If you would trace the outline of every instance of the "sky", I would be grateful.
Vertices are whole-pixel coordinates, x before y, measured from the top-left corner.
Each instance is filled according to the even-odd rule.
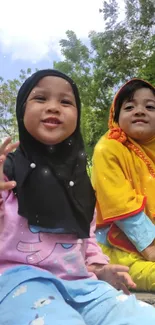
[[[104,26],[103,15],[99,13],[99,8],[102,8],[103,0],[17,0],[0,0],[0,74],[5,80],[15,78],[19,76],[20,69],[24,69],[31,68],[32,70],[46,68],[52,68],[53,60],[60,61],[62,57],[59,44],[60,39],[66,38],[65,32],[68,30],[72,30],[76,33],[77,37],[87,43],[88,33],[93,30],[99,32],[104,30]],[[123,10],[123,0],[119,0],[120,10],[120,14]]]

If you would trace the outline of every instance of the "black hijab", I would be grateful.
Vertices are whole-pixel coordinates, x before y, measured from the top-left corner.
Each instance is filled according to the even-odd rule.
[[[80,116],[81,106],[80,99],[77,87],[71,78],[56,70],[47,69],[38,71],[28,78],[21,87],[18,93],[16,107],[16,113],[18,125],[20,145],[15,152],[8,155],[4,167],[4,172],[9,180],[14,180],[18,183],[14,192],[17,196],[18,202],[18,213],[22,216],[28,219],[29,225],[35,225],[45,228],[49,228],[54,231],[65,234],[75,234],[80,238],[84,238],[89,237],[90,228],[90,224],[93,218],[93,214],[95,205],[95,195],[86,171],[86,156],[82,137],[80,131]],[[72,135],[61,143],[56,145],[50,146],[45,145],[36,140],[29,134],[24,125],[23,121],[26,101],[32,89],[36,86],[40,79],[46,76],[54,76],[62,78],[69,82],[72,88],[75,97],[78,113],[78,119],[76,129]]]

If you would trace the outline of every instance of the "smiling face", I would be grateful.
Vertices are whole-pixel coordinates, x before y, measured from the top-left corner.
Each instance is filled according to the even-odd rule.
[[[142,88],[137,90],[136,90],[133,96],[132,100],[128,100],[124,101],[121,107],[119,116],[119,120],[118,122],[120,127],[128,136],[132,138],[138,142],[142,142],[146,141],[155,136],[155,96],[151,90],[152,89],[146,88]]]
[[[42,143],[48,145],[52,145],[57,144],[63,141],[69,137],[75,131],[77,124],[77,110],[76,103],[73,91],[71,85],[66,80],[59,77],[52,76],[48,76],[41,79],[36,86],[31,92],[28,97],[26,103],[26,107],[24,117],[24,123],[25,127],[30,134],[37,140]]]

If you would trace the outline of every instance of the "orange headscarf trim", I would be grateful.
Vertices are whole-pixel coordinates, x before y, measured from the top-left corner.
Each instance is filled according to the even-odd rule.
[[[112,128],[109,133],[108,136],[109,139],[114,139],[121,143],[125,144],[126,140],[127,142],[127,137],[124,131],[122,131],[122,129],[118,127],[114,127],[116,128]]]
[[[116,101],[117,98],[120,92],[123,88],[125,86],[133,80],[141,80],[145,82],[152,87],[152,85],[144,80],[136,78],[133,78],[123,85],[117,93],[115,97],[114,98],[113,103],[110,109],[109,121],[108,126],[109,126],[109,130],[108,139],[114,139],[123,144],[131,150],[133,150],[145,163],[146,164],[149,171],[153,178],[155,178],[155,171],[150,162],[150,161],[142,150],[133,143],[129,141],[128,137],[127,136],[124,131],[120,128],[118,124],[114,122],[115,105]]]

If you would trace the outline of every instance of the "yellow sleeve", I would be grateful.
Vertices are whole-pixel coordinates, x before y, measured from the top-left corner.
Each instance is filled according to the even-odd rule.
[[[109,140],[102,138],[95,147],[93,158],[92,177],[92,183],[94,188],[96,192],[97,202],[97,224],[101,225],[104,223],[109,223],[114,220],[117,220],[131,216],[143,210],[145,203],[145,197],[136,193],[129,180],[128,169],[128,164],[126,154],[128,149],[120,143],[115,140]]]

